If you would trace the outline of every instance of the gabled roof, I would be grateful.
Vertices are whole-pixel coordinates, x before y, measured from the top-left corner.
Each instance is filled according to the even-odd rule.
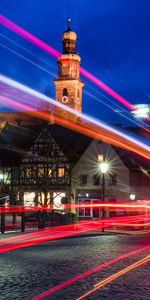
[[[133,170],[139,170],[143,169],[148,170],[150,171],[150,161],[148,159],[144,158],[137,154],[133,152],[125,150],[122,149],[117,147],[113,147],[115,151],[120,158],[128,168],[128,169]]]
[[[49,128],[51,134],[54,139],[70,162],[75,163],[78,161],[91,142],[92,140],[93,139],[84,135],[69,129],[58,125],[50,125]]]
[[[1,166],[11,166],[12,164],[16,164],[20,162],[20,161],[31,146],[35,139],[38,133],[38,132],[31,129],[19,126],[12,125],[6,124],[6,125],[1,132],[0,137],[0,156]]]
[[[49,132],[64,154],[67,157],[68,161],[74,164],[78,161],[92,140],[92,139],[74,131],[63,127],[58,125],[52,124],[48,125],[44,123],[42,125],[34,126],[36,125],[26,127],[18,126],[7,124],[3,129],[0,134],[0,156],[1,166],[6,166],[17,165],[25,156],[30,149],[33,144],[43,128],[46,126]]]
[[[0,162],[1,166],[6,166],[17,165],[25,156],[30,149],[33,144],[43,128],[47,128],[52,137],[63,152],[69,162],[75,165],[82,156],[89,145],[92,141],[92,138],[86,136],[67,128],[54,124],[48,124],[43,121],[43,124],[28,126],[25,127],[7,124],[3,128],[0,133]],[[121,149],[117,147],[113,147],[116,153],[130,170],[141,169],[150,170],[150,161],[132,152]]]

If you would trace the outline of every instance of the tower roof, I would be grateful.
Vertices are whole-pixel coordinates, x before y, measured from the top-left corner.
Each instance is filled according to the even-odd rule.
[[[71,18],[68,18],[67,21],[68,21],[68,25],[67,29],[63,32],[62,38],[63,46],[63,53],[67,54],[70,53],[76,53],[76,42],[77,36],[76,32],[72,31],[70,25]]]

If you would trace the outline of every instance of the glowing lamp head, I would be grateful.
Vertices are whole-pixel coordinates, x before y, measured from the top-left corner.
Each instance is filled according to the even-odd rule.
[[[134,194],[130,194],[130,200],[133,200],[131,201],[135,200],[136,195]]]
[[[103,161],[103,163],[102,161],[99,165],[101,173],[105,174],[106,173],[107,173],[109,168],[109,164],[108,163]]]

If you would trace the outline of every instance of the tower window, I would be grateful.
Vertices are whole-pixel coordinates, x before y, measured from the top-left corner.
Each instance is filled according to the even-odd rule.
[[[67,88],[64,88],[63,91],[63,96],[68,96],[68,93]]]
[[[78,89],[77,96],[78,97],[80,97],[80,91]]]

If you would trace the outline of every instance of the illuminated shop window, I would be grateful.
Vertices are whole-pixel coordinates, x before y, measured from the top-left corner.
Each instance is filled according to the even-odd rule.
[[[64,210],[64,206],[61,202],[61,198],[65,197],[67,195],[65,193],[61,192],[54,192],[53,195],[53,209]]]
[[[24,206],[35,206],[35,192],[25,192],[24,195]]]
[[[58,177],[63,177],[65,173],[65,172],[64,168],[60,167],[59,169],[58,167]]]

